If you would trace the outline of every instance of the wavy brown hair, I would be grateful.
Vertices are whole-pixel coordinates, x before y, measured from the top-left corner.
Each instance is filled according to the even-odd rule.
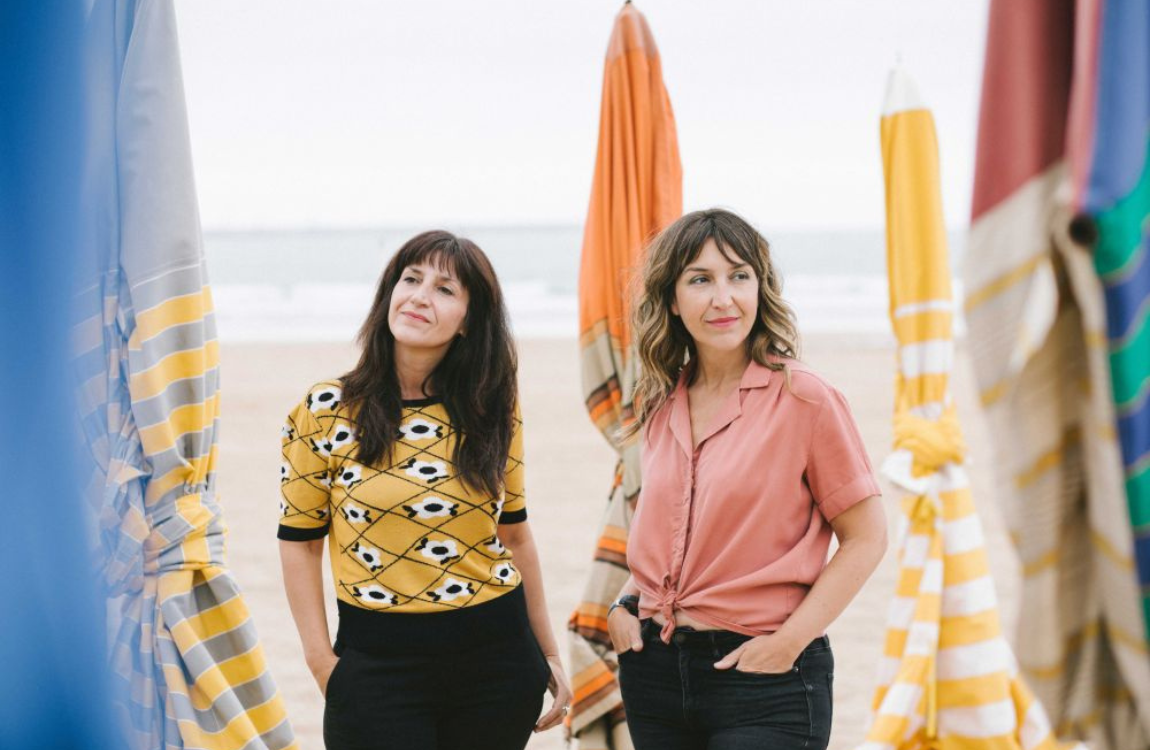
[[[363,351],[357,366],[342,377],[344,400],[354,414],[359,430],[358,462],[371,465],[390,455],[397,439],[403,404],[395,363],[395,339],[387,320],[392,296],[405,268],[427,262],[450,272],[468,291],[469,301],[463,327],[467,335],[455,337],[445,355],[422,386],[425,393],[441,397],[452,426],[458,435],[452,459],[462,478],[470,487],[496,496],[501,492],[513,434],[517,396],[517,357],[501,288],[491,263],[476,244],[445,231],[427,231],[406,242],[389,261],[381,277],[372,307],[357,337]]]
[[[758,311],[746,343],[748,354],[756,362],[774,371],[785,371],[785,364],[771,357],[799,358],[799,340],[795,316],[791,308],[782,298],[782,279],[771,263],[769,242],[744,219],[729,211],[713,208],[684,215],[658,234],[647,247],[633,317],[633,325],[640,366],[634,397],[636,419],[620,432],[623,439],[633,437],[665,403],[676,385],[683,369],[697,356],[694,341],[679,317],[670,312],[677,282],[688,265],[695,260],[708,240],[714,240],[719,250],[728,261],[746,263],[753,269],[759,281]]]

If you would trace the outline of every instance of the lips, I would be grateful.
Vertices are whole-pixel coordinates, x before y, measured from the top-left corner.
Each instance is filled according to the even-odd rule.
[[[709,324],[720,327],[726,327],[731,325],[738,321],[738,317],[723,317],[705,321]]]
[[[418,321],[425,323],[430,323],[429,319],[415,313],[405,311],[401,313],[401,314]]]

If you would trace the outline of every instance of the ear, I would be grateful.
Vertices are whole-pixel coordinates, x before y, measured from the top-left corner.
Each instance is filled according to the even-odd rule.
[[[670,311],[674,316],[679,317],[680,315],[679,308],[676,300],[672,300],[670,307]]]

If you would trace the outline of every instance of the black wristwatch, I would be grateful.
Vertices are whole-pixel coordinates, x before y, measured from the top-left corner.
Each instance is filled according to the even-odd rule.
[[[638,595],[629,594],[620,597],[611,604],[608,611],[608,618],[616,607],[622,607],[634,617],[638,617],[639,613],[638,609],[639,599]]]

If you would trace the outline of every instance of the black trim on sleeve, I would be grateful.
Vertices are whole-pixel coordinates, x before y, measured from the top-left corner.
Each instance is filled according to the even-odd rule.
[[[322,527],[310,528],[301,528],[289,526],[281,524],[278,528],[277,539],[296,542],[310,541],[322,538],[328,534],[330,524],[326,524]]]
[[[503,525],[507,525],[521,523],[527,521],[527,512],[526,507],[520,510],[501,513],[498,524]]]

